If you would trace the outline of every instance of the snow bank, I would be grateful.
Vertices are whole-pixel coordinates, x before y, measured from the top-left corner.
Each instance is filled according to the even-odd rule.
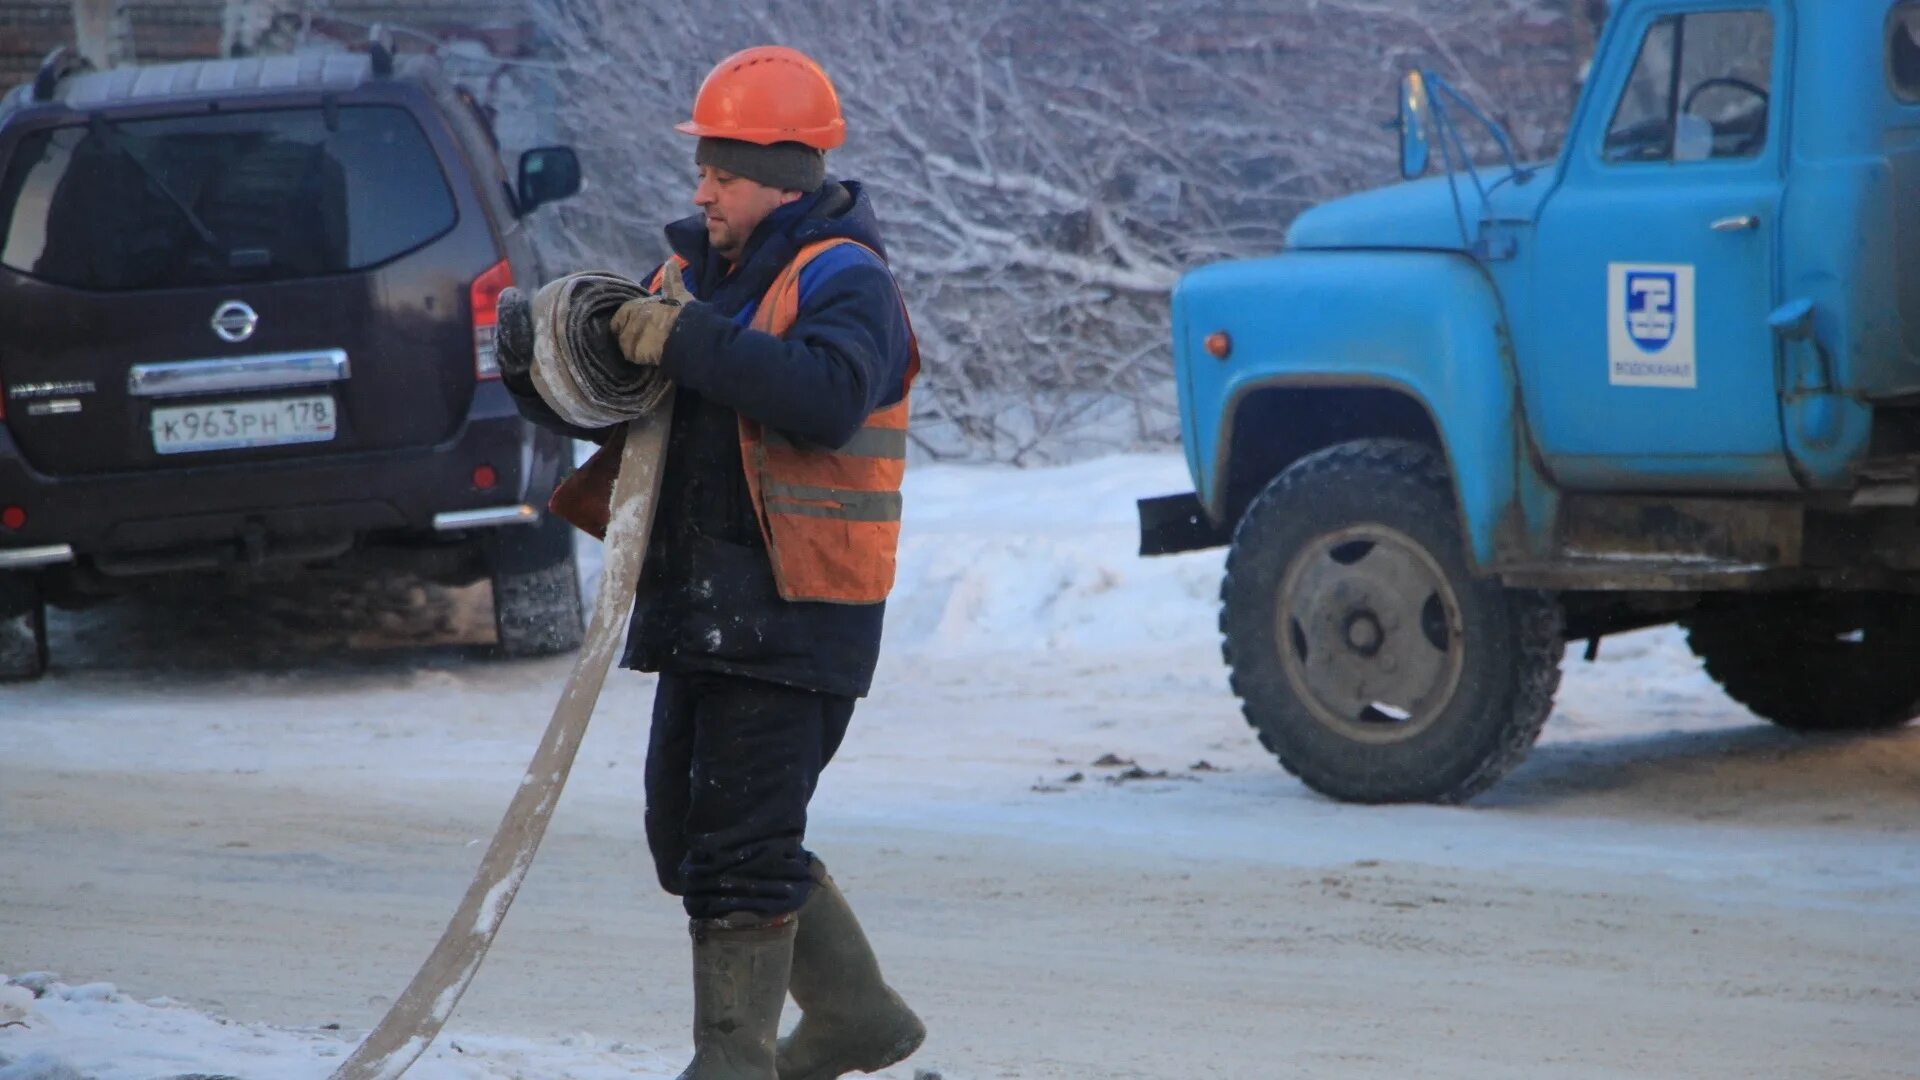
[[[945,654],[1008,650],[1149,648],[1214,641],[1223,554],[1219,550],[1155,559],[1140,559],[1135,499],[1193,489],[1183,459],[1174,454],[1116,456],[1064,467],[1026,468],[922,464],[908,469],[899,575],[887,612],[887,649],[940,651]],[[597,587],[601,545],[585,539],[580,557],[587,588]]]
[[[196,1012],[164,998],[135,1002],[105,982],[73,987],[43,974],[0,979],[0,1080],[277,1080],[325,1080],[353,1049],[352,1037],[325,1028],[295,1029],[235,1023]],[[535,1076],[568,1080],[646,1080],[676,1076],[681,1066],[644,1047],[599,1041],[585,1032],[553,1043],[445,1033],[408,1073],[409,1080],[500,1080]]]
[[[1138,557],[1137,498],[1192,489],[1183,461],[1175,455],[1131,455],[1048,469],[935,466],[909,470],[899,578],[888,614],[889,647],[957,652],[1067,648],[1108,650],[1213,641],[1222,558],[1219,550],[1151,560]]]

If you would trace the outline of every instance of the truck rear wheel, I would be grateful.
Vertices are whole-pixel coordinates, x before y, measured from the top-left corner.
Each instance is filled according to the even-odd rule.
[[[34,680],[45,673],[49,660],[44,599],[37,581],[32,575],[16,572],[0,572],[0,681]]]
[[[1274,479],[1250,506],[1235,532],[1223,587],[1223,649],[1245,717],[1280,763],[1311,788],[1336,799],[1363,803],[1464,801],[1491,785],[1525,757],[1549,714],[1563,650],[1559,607],[1548,594],[1506,589],[1496,580],[1470,574],[1445,462],[1433,448],[1401,440],[1377,439],[1339,444],[1303,459]]]
[[[1818,594],[1792,594],[1747,599],[1685,620],[1689,646],[1727,695],[1760,717],[1786,728],[1807,732],[1861,732],[1897,728],[1920,716],[1920,668],[1914,661],[1920,646],[1920,599],[1903,595],[1838,596]]]
[[[558,516],[549,514],[536,526],[497,529],[489,538],[485,552],[493,590],[497,642],[502,655],[514,658],[547,656],[578,649],[584,637],[584,619],[572,526]]]

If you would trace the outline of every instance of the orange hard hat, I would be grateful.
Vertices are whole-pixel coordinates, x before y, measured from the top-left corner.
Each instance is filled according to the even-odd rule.
[[[845,125],[836,91],[823,69],[803,52],[784,46],[755,46],[730,55],[711,70],[698,91],[690,120],[675,126],[677,131],[698,136],[738,140],[763,145],[792,141],[823,151],[839,147],[845,139]]]

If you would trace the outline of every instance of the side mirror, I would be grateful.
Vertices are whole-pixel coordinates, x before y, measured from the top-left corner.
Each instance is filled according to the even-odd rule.
[[[520,213],[524,216],[539,206],[566,198],[578,193],[582,185],[581,169],[576,153],[569,147],[553,146],[531,149],[522,154],[519,162],[516,194]]]
[[[1412,180],[1424,175],[1428,168],[1430,159],[1429,132],[1432,120],[1432,109],[1425,78],[1419,70],[1411,70],[1403,77],[1399,96],[1398,123],[1400,138],[1400,166],[1403,179]]]

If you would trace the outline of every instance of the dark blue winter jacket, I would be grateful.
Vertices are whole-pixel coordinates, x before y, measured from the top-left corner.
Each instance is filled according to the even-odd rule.
[[[689,217],[666,227],[668,243],[688,263],[684,280],[696,298],[677,319],[665,347],[661,368],[677,385],[660,504],[624,662],[641,670],[710,671],[747,676],[847,696],[866,694],[878,654],[884,606],[793,603],[780,599],[745,481],[736,419],[743,415],[799,440],[831,448],[846,444],[872,411],[901,400],[911,348],[909,330],[871,204],[858,182],[829,182],[817,192],[777,209],[755,230],[737,267],[710,252],[703,217]],[[837,237],[854,239],[881,257],[845,244],[816,258],[801,274],[798,318],[783,339],[748,329],[760,298],[804,244]],[[606,433],[571,430],[523,386],[515,387],[523,412],[538,423],[601,440]]]

